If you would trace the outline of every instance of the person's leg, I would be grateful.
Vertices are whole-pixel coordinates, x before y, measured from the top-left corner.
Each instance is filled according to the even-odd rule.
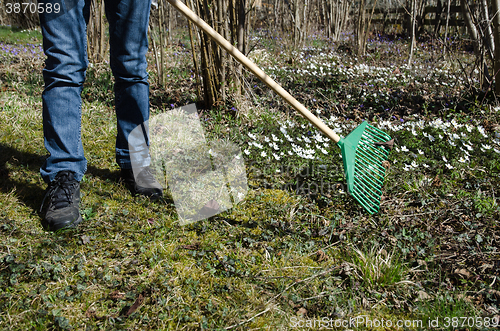
[[[47,57],[43,71],[45,86],[42,94],[44,143],[49,155],[40,170],[43,180],[48,183],[53,181],[59,171],[68,170],[74,172],[76,181],[80,181],[86,170],[87,163],[84,154],[81,138],[81,94],[87,66],[86,43],[86,26],[89,16],[90,1],[82,0],[38,0],[42,8],[52,8],[50,13],[46,10],[39,14],[43,38],[43,48]],[[59,8],[57,14],[55,8]]]
[[[149,168],[151,160],[149,152],[149,130],[148,126],[149,114],[149,90],[146,55],[148,48],[148,28],[151,0],[109,0],[105,2],[106,14],[109,24],[110,46],[110,64],[115,80],[115,104],[117,119],[116,160],[121,169],[120,178],[134,195],[142,195],[155,199],[163,196],[162,187],[153,176]]]
[[[43,71],[45,86],[42,96],[44,142],[49,155],[40,170],[41,175],[45,182],[49,183],[42,206],[45,210],[42,220],[42,225],[46,230],[55,231],[66,228],[74,227],[83,220],[79,212],[80,194],[79,182],[87,169],[81,139],[81,93],[87,67],[86,46],[86,27],[89,17],[89,9],[90,1],[84,0],[38,0],[39,6],[45,10],[39,14],[43,38],[44,51],[47,57]]]
[[[105,2],[106,14],[109,24],[110,46],[110,64],[115,80],[115,104],[117,119],[116,160],[121,169],[131,169],[131,153],[137,154],[137,158],[133,156],[134,162],[140,162],[141,167],[148,166],[150,162],[148,147],[149,143],[149,135],[147,124],[149,117],[149,90],[146,55],[148,48],[148,28],[151,0],[110,0]],[[133,130],[143,125],[144,135],[134,140],[135,135],[130,135]]]

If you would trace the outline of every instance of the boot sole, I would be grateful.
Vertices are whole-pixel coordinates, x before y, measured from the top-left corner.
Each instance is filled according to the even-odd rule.
[[[77,227],[77,225],[81,223],[83,220],[82,216],[80,214],[79,216],[76,220],[69,224],[63,226],[56,229],[52,229],[49,225],[48,223],[43,220],[42,221],[42,226],[46,231],[55,232],[63,230],[73,229]]]

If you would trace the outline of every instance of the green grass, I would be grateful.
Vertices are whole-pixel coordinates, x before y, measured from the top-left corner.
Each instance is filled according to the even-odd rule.
[[[81,184],[82,196],[81,211],[85,221],[75,230],[56,234],[43,232],[38,214],[45,187],[38,173],[45,156],[41,118],[42,60],[24,61],[6,57],[0,70],[3,91],[0,95],[0,236],[0,328],[17,330],[76,329],[103,330],[117,329],[156,330],[290,329],[295,322],[325,318],[335,321],[366,316],[373,320],[403,320],[427,322],[461,317],[488,318],[498,315],[498,220],[500,216],[498,196],[500,167],[497,138],[498,116],[494,99],[488,95],[481,102],[464,87],[436,87],[436,82],[460,73],[434,74],[431,67],[425,81],[422,73],[401,68],[402,75],[393,80],[393,71],[376,77],[377,68],[355,75],[353,59],[340,52],[329,53],[328,42],[312,40],[316,48],[273,56],[264,49],[258,53],[260,65],[343,136],[366,118],[381,126],[396,139],[397,150],[392,150],[380,214],[368,215],[345,191],[342,164],[337,146],[317,140],[315,130],[258,82],[249,77],[249,97],[235,112],[228,109],[203,110],[202,121],[208,140],[222,139],[238,144],[244,153],[250,189],[245,200],[223,214],[182,227],[172,202],[132,198],[118,180],[118,167],[114,160],[115,119],[113,109],[112,76],[106,64],[90,67],[83,95],[82,136],[89,168]],[[152,116],[192,102],[194,88],[187,75],[192,65],[187,52],[180,56],[167,51],[172,83],[163,90],[152,84]],[[392,59],[403,42],[380,44],[380,61]],[[443,128],[433,122],[438,118],[458,124]],[[314,150],[314,160],[299,156],[305,150]],[[357,62],[384,67],[368,57]],[[266,40],[270,47],[279,48],[279,41]],[[430,55],[422,51],[416,60],[426,60]],[[465,63],[471,59],[465,54],[457,53]],[[463,163],[465,151],[470,154],[468,163]],[[402,329],[418,330],[417,323]],[[363,324],[357,329],[377,329]],[[411,126],[422,120],[422,128]],[[485,127],[485,137],[477,127]],[[293,56],[297,61],[285,62]]]
[[[0,26],[0,40],[2,43],[13,44],[36,44],[41,43],[42,39],[41,31],[35,30],[21,30],[20,28],[14,27],[4,26]]]
[[[373,246],[366,252],[356,248],[352,248],[346,259],[352,268],[357,280],[365,287],[369,289],[377,289],[385,287],[392,287],[405,284],[413,284],[407,279],[408,271],[408,267],[401,261],[395,252],[387,252],[383,247],[377,250],[375,246]]]

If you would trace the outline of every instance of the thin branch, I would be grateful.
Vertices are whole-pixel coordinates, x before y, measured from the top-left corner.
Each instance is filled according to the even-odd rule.
[[[249,319],[225,328],[227,330],[232,329],[247,323],[250,322],[257,317],[264,314],[270,310],[272,308],[268,307],[263,311],[255,315]]]
[[[294,283],[289,285],[280,293],[275,296],[269,300],[268,300],[266,304],[268,304],[281,296],[287,291],[291,288],[299,284],[309,281],[313,279],[321,276],[325,274],[329,273],[339,267],[337,266],[335,266],[328,269],[317,274],[313,275],[309,277],[298,281]]]

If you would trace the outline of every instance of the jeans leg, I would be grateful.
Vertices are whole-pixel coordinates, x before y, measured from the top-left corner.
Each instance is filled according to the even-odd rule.
[[[58,172],[62,170],[75,171],[75,178],[80,181],[87,168],[87,162],[85,158],[81,138],[81,94],[87,66],[86,41],[86,28],[88,20],[90,0],[38,0],[46,9],[48,4],[59,4],[60,10],[56,13],[40,13],[40,20],[43,37],[43,48],[47,57],[43,71],[45,86],[42,94],[44,143],[49,155],[40,170],[41,175],[45,182],[49,182],[53,180]]]
[[[149,117],[149,90],[146,55],[148,48],[148,28],[151,0],[107,0],[105,4],[106,14],[109,24],[110,46],[110,64],[115,80],[115,104],[117,120],[116,155],[116,161],[121,168],[132,169],[130,151],[144,155],[142,166],[149,166],[150,160],[147,148],[149,144],[149,134],[147,124]],[[131,132],[141,125],[144,136],[137,140]]]

